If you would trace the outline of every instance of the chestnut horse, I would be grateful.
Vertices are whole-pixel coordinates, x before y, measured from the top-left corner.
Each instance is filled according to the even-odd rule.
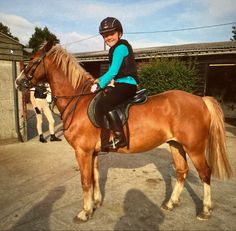
[[[130,142],[129,149],[126,148],[118,149],[117,152],[122,153],[138,153],[150,150],[166,142],[169,144],[176,170],[177,180],[170,198],[161,208],[171,211],[175,206],[179,204],[179,198],[184,186],[184,182],[189,169],[186,157],[187,153],[196,169],[203,184],[203,207],[202,211],[198,216],[199,219],[206,219],[210,218],[212,205],[211,199],[210,182],[211,174],[216,177],[223,179],[230,178],[232,171],[226,154],[225,133],[223,113],[219,105],[215,99],[211,97],[201,97],[182,91],[176,90],[172,90],[163,93],[148,97],[148,101],[143,104],[131,106],[129,113],[129,124]],[[101,205],[102,199],[99,184],[98,155],[101,149],[100,135],[101,129],[94,126],[88,117],[87,112],[88,107],[95,94],[90,93],[90,88],[94,80],[91,75],[82,68],[74,57],[61,47],[48,42],[39,51],[35,53],[25,69],[21,72],[16,81],[16,84],[19,90],[32,87],[40,81],[45,80],[50,84],[53,96],[57,99],[56,102],[57,107],[62,115],[63,124],[65,129],[64,135],[69,144],[74,148],[77,161],[80,169],[83,195],[83,207],[76,217],[79,221],[86,221],[92,216],[94,209]]]

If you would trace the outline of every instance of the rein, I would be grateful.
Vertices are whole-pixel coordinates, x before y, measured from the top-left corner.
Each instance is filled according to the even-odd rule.
[[[82,93],[76,95],[68,96],[53,96],[52,99],[51,105],[51,110],[54,114],[53,109],[58,99],[69,99],[69,100],[64,108],[60,114],[61,121],[62,119],[63,121],[63,116],[66,110],[71,104],[74,99],[77,98],[73,105],[71,107],[69,111],[66,115],[64,119],[64,124],[65,124],[71,114],[72,114],[70,121],[67,127],[62,129],[64,130],[62,131],[68,130],[73,120],[75,112],[75,110],[81,97],[81,96],[85,96],[95,94],[91,92],[87,93],[84,93],[84,90],[86,85],[86,81],[90,80],[91,79],[87,79],[85,82],[83,86]]]

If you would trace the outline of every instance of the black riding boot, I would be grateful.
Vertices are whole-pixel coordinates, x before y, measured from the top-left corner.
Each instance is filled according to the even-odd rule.
[[[43,143],[47,143],[46,139],[43,137],[43,134],[40,134],[39,137],[39,141]]]
[[[51,134],[50,141],[60,141],[62,140],[54,135],[56,134]]]
[[[110,134],[109,123],[106,118],[106,116],[104,116],[102,122],[102,128],[100,136],[101,140],[101,151],[104,152],[109,152],[109,148],[106,146],[109,144]]]
[[[110,142],[105,146],[106,148],[115,149],[123,147],[127,146],[127,143],[123,128],[122,123],[116,111],[114,110],[107,113],[106,116],[108,120],[112,131],[113,131],[114,135],[114,144],[112,141]],[[114,147],[115,145],[115,148]]]

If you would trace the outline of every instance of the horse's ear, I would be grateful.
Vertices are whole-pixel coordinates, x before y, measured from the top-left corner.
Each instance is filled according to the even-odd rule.
[[[44,50],[47,52],[53,47],[54,43],[54,42],[55,41],[51,40],[47,42],[44,47]]]

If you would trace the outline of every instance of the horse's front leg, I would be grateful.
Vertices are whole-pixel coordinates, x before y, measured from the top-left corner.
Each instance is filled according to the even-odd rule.
[[[92,167],[93,161],[93,151],[89,152],[85,152],[85,151],[81,149],[77,149],[76,152],[76,158],[78,162],[80,169],[81,176],[81,180],[83,195],[83,208],[75,218],[75,221],[86,221],[92,216],[93,210],[93,186],[92,188],[93,182],[93,178],[92,180],[93,172],[93,165]]]
[[[93,158],[93,186],[94,192],[93,190],[94,207],[95,209],[101,206],[102,199],[101,190],[100,192],[99,176],[100,178],[99,170],[98,157],[97,153],[94,153]]]

